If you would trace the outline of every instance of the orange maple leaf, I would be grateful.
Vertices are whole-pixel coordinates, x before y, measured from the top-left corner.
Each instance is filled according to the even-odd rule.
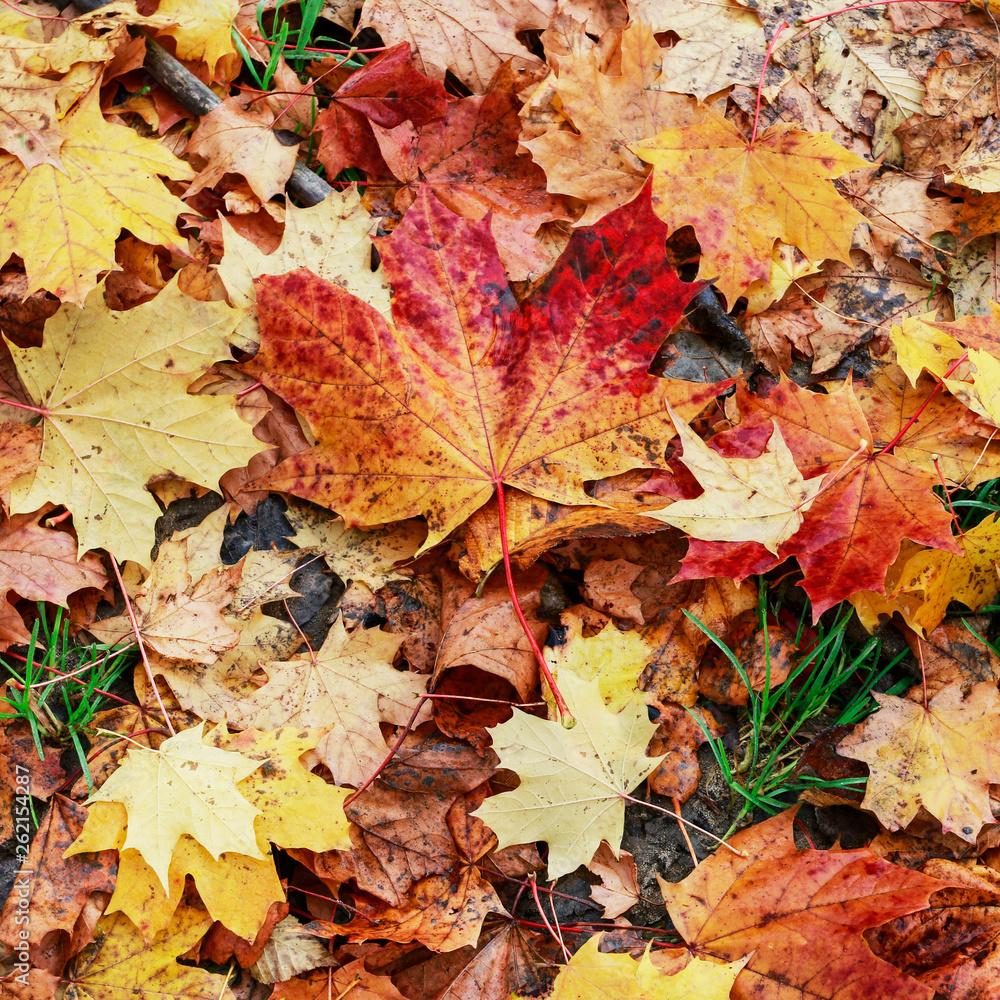
[[[743,855],[721,850],[704,861],[679,884],[658,879],[669,915],[692,952],[729,962],[751,953],[751,958],[737,978],[731,994],[734,1000],[795,1000],[821,996],[836,1000],[929,1000],[933,993],[870,952],[861,931],[925,907],[931,893],[949,884],[889,863],[867,850],[797,850],[792,834],[794,808],[733,836],[728,842]]]
[[[803,477],[831,476],[804,515],[802,528],[779,547],[778,557],[771,557],[760,543],[733,544],[692,541],[679,579],[715,576],[742,578],[766,569],[794,555],[806,576],[802,585],[810,597],[814,616],[862,589],[884,593],[885,574],[899,552],[903,537],[957,554],[962,550],[951,533],[952,517],[932,491],[939,481],[935,475],[872,445],[873,434],[849,381],[838,390],[825,395],[801,389],[788,380],[753,395],[740,385],[736,397],[741,422],[735,430],[712,439],[721,450],[751,438],[771,421],[781,430]]]
[[[717,286],[730,304],[754,281],[770,279],[774,243],[779,239],[799,247],[809,260],[834,259],[849,262],[852,232],[865,218],[842,199],[830,180],[868,163],[837,144],[828,134],[802,131],[789,124],[772,125],[750,143],[732,123],[714,114],[704,123],[667,129],[651,139],[629,146],[640,158],[652,164],[654,208],[673,231],[692,224],[702,249],[699,277],[719,278]]]
[[[357,298],[302,269],[281,277],[264,276],[256,283],[263,342],[258,356],[244,367],[306,417],[319,444],[281,463],[257,485],[288,492],[336,509],[351,525],[371,525],[424,514],[429,530],[424,549],[437,543],[489,500],[497,486],[506,483],[548,500],[577,506],[595,503],[583,490],[583,482],[662,462],[665,445],[674,432],[668,405],[688,420],[725,386],[658,379],[646,369],[697,287],[680,281],[664,257],[665,228],[652,212],[646,195],[575,236],[548,279],[517,308],[502,269],[488,221],[470,222],[453,215],[424,189],[392,235],[378,245],[392,287],[395,328]]]

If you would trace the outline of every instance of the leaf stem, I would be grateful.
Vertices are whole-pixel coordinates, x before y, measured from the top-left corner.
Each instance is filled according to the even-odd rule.
[[[551,671],[546,663],[542,652],[528,624],[518,599],[513,579],[508,540],[504,485],[499,479],[496,484],[498,501],[499,527],[503,562],[509,591],[515,612],[538,663],[540,671],[551,691],[564,728],[569,729],[573,728],[576,722],[556,683]]]
[[[148,680],[157,703],[166,725],[172,736],[176,735],[175,729],[162,701],[147,655],[144,642],[116,559],[109,551],[108,555],[118,583],[120,587],[128,616],[133,630]]]
[[[765,55],[761,71],[758,88],[752,133],[749,142],[749,146],[753,146],[758,132],[761,99],[764,82],[765,73],[775,45],[779,36],[784,29],[791,26],[786,22],[781,22],[778,26],[768,45]]]
[[[955,361],[931,392],[906,423],[900,429],[890,442],[881,449],[879,454],[891,452],[910,428],[918,419],[924,410],[944,384],[943,380],[949,377],[968,356],[968,350],[962,356]]]

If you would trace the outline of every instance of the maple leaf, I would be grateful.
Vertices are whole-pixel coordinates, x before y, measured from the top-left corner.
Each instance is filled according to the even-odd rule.
[[[149,944],[128,918],[120,914],[101,918],[95,928],[93,942],[85,946],[68,967],[63,978],[67,985],[66,996],[76,998],[109,998],[127,995],[183,998],[187,1000],[235,1000],[235,994],[228,988],[226,977],[198,968],[182,965],[176,960],[197,944],[211,925],[212,919],[205,911],[185,906],[180,909],[166,934]]]
[[[213,663],[221,653],[239,643],[240,633],[225,620],[221,611],[229,604],[242,572],[242,565],[224,567],[218,564],[195,579],[190,565],[188,543],[175,537],[161,543],[150,573],[138,587],[127,588],[133,607],[132,611],[143,639],[155,651],[165,657],[205,664]],[[89,630],[99,641],[114,644],[133,633],[132,615],[126,613],[93,623]]]
[[[92,892],[111,892],[114,888],[114,856],[106,853],[64,859],[63,852],[81,831],[87,812],[81,805],[59,794],[54,794],[21,867],[33,873],[26,895],[11,891],[0,917],[0,939],[16,950],[27,943],[37,947],[49,933],[66,944]],[[26,913],[31,915],[26,927],[24,917]],[[20,932],[21,926],[27,933],[23,937]]]
[[[874,436],[849,381],[836,391],[823,395],[804,390],[785,380],[756,397],[739,387],[736,398],[741,417],[736,438],[766,430],[767,420],[780,429],[798,468],[809,478],[835,474],[838,478],[813,501],[798,532],[780,546],[777,559],[757,544],[692,542],[679,579],[698,575],[743,577],[795,555],[805,575],[803,586],[812,601],[814,616],[861,589],[883,593],[886,572],[897,556],[903,537],[958,554],[961,550],[951,533],[951,517],[932,492],[938,477],[886,451],[875,451],[871,443]],[[716,435],[724,443],[726,435]]]
[[[948,605],[953,601],[962,602],[974,612],[993,602],[1000,588],[996,566],[1000,563],[1000,527],[994,517],[988,517],[979,524],[966,530],[957,539],[962,554],[955,554],[938,550],[923,550],[911,554],[898,569],[897,578],[891,590],[891,598],[898,599],[904,594],[916,600],[905,600],[898,609],[911,627],[929,633],[944,620]]]
[[[983,824],[993,822],[988,785],[1000,781],[1000,753],[993,738],[1000,715],[1000,698],[995,683],[979,683],[965,696],[959,681],[942,688],[926,705],[910,699],[874,693],[881,710],[855,728],[854,732],[838,744],[838,754],[867,762],[871,770],[862,807],[871,810],[889,830],[905,828],[916,815],[920,805],[941,821],[942,829],[974,844]]]
[[[932,993],[871,953],[861,934],[865,929],[925,907],[930,894],[948,884],[880,860],[869,850],[797,851],[792,834],[793,809],[733,835],[727,842],[743,856],[724,850],[714,853],[678,884],[658,879],[669,915],[689,948],[700,955],[731,962],[751,953],[747,966],[739,973],[731,995],[736,1000],[804,1000],[818,996],[839,1000],[866,1000],[874,996],[904,1000],[930,1000]]]
[[[138,239],[179,250],[184,243],[175,226],[176,217],[187,210],[183,202],[168,191],[157,175],[183,181],[193,175],[191,168],[160,143],[137,135],[132,129],[106,121],[100,111],[97,86],[60,122],[66,137],[60,152],[62,170],[43,162],[28,171],[16,157],[0,153],[0,206],[6,222],[0,233],[0,259],[6,260],[14,252],[22,257],[28,277],[28,293],[44,287],[65,301],[82,304],[100,271],[115,268],[114,244],[121,229],[126,228]]]
[[[582,490],[582,482],[660,461],[664,444],[673,434],[667,403],[686,417],[698,412],[722,387],[657,379],[646,372],[652,357],[694,289],[680,281],[665,261],[662,241],[665,231],[642,198],[574,237],[550,276],[516,311],[487,222],[470,223],[455,216],[424,191],[391,236],[378,245],[394,291],[395,329],[353,297],[304,271],[258,279],[258,308],[262,329],[261,352],[243,367],[305,416],[320,443],[284,462],[257,483],[333,507],[352,525],[371,525],[423,514],[428,519],[428,549],[488,500],[502,482],[550,500],[576,505],[593,503]]]
[[[653,207],[673,232],[686,225],[694,226],[702,251],[698,277],[718,278],[717,286],[731,305],[754,280],[765,280],[770,276],[772,252],[776,239],[796,246],[811,260],[829,258],[848,262],[852,232],[863,217],[839,196],[830,179],[869,164],[833,141],[829,135],[806,132],[788,124],[772,125],[750,143],[732,123],[714,114],[704,123],[665,129],[655,137],[629,146],[640,158],[653,165]],[[722,189],[732,193],[724,204],[714,194]]]
[[[409,41],[421,69],[434,79],[443,79],[448,69],[474,92],[483,92],[500,66],[512,56],[525,65],[537,65],[537,60],[519,40],[518,33],[547,28],[555,6],[553,0],[476,0],[471,4],[464,0],[410,0],[402,4],[397,0],[365,0],[358,28],[374,27],[387,46]]]
[[[602,953],[599,948],[603,934],[595,934],[585,942],[559,971],[553,983],[551,1000],[684,1000],[696,996],[701,1000],[728,1000],[735,978],[746,963],[745,959],[721,965],[695,955],[681,971],[671,975],[662,972],[650,961],[649,947],[638,962],[627,954]]]
[[[924,873],[951,883],[951,887],[941,889],[932,896],[927,909],[896,919],[869,932],[868,939],[873,951],[942,996],[987,998],[991,993],[1000,975],[1000,925],[998,921],[1000,902],[1000,872],[979,863],[970,867],[942,858],[931,858],[922,867]]]
[[[375,975],[366,969],[364,959],[360,958],[347,963],[336,970],[317,969],[304,976],[277,983],[271,995],[271,1000],[323,1000],[328,997],[351,996],[353,1000],[408,1000],[394,985],[389,976]]]
[[[262,860],[252,825],[258,812],[237,789],[235,784],[257,769],[261,762],[202,742],[203,723],[167,739],[157,751],[135,746],[129,750],[123,763],[86,802],[121,802],[128,812],[128,829],[123,849],[137,849],[166,888],[170,861],[174,846],[184,833],[192,834],[216,859],[224,852],[235,852]]]
[[[230,709],[227,716],[234,725],[268,730],[286,724],[307,727],[335,723],[335,727],[315,749],[338,783],[361,787],[383,761],[388,750],[379,726],[380,720],[403,726],[410,721],[420,695],[426,690],[426,677],[395,670],[391,664],[404,637],[362,627],[348,633],[340,617],[333,624],[321,649],[305,658],[259,663],[268,675],[268,683]],[[430,717],[430,705],[425,704],[417,718],[417,724]]]
[[[502,766],[515,771],[522,781],[518,789],[490,797],[474,814],[497,834],[500,847],[543,839],[549,844],[548,875],[553,880],[589,862],[604,839],[618,858],[623,831],[626,797],[664,758],[647,758],[644,752],[656,728],[649,720],[645,704],[635,697],[618,715],[606,708],[598,680],[584,681],[567,669],[560,675],[559,685],[577,725],[568,731],[557,721],[542,720],[516,709],[513,719],[490,729],[495,752],[500,756]]]
[[[167,927],[182,897],[186,874],[194,877],[200,896],[211,915],[240,936],[251,941],[265,923],[271,905],[285,898],[273,861],[267,854],[269,843],[320,851],[345,848],[351,845],[343,805],[348,791],[333,787],[305,769],[300,760],[327,732],[283,727],[264,734],[254,730],[230,735],[225,727],[217,727],[205,736],[206,746],[241,756],[260,765],[237,784],[237,791],[258,813],[253,826],[262,858],[229,851],[216,858],[190,835],[182,835],[174,845],[170,858],[167,883],[163,883],[137,850],[124,847],[129,814],[120,802],[94,802],[83,832],[69,852],[119,849],[119,877],[107,912],[124,911],[150,940]]]
[[[240,174],[246,179],[252,191],[264,202],[283,191],[295,165],[298,149],[297,145],[284,145],[272,129],[275,116],[271,110],[257,103],[247,105],[245,99],[233,97],[224,100],[201,118],[189,141],[188,151],[208,161],[207,165],[197,174],[185,194],[189,197],[206,188],[215,187],[226,173]]]
[[[46,601],[66,607],[69,594],[86,587],[103,587],[107,580],[100,558],[94,553],[79,554],[76,542],[68,532],[42,526],[39,522],[52,508],[47,506],[41,510],[27,514],[16,514],[0,522],[0,645],[7,646],[13,643],[28,643],[31,636],[7,596],[10,591],[31,601]]]
[[[631,5],[632,16],[656,32],[674,31],[681,40],[663,52],[662,61],[661,86],[677,93],[691,93],[701,101],[733,84],[756,86],[760,83],[767,43],[761,20],[754,10],[740,6],[731,0],[718,4],[693,3],[688,0],[635,0]],[[771,62],[764,85],[776,91],[788,74]]]
[[[244,325],[257,340],[257,322],[253,308],[256,302],[253,279],[263,274],[283,274],[300,267],[306,267],[318,276],[343,287],[386,316],[390,314],[389,290],[380,268],[371,269],[372,245],[369,235],[378,224],[363,207],[357,188],[351,187],[341,192],[335,191],[316,205],[304,209],[290,203],[286,206],[285,225],[280,245],[271,254],[264,254],[249,240],[239,235],[225,217],[220,217],[224,243],[224,254],[218,268],[231,304],[250,312]]]
[[[583,620],[569,610],[562,615],[561,623],[566,630],[561,645],[545,648],[544,655],[557,681],[562,669],[567,669],[583,681],[598,680],[602,698],[612,712],[619,713],[635,698],[638,679],[652,657],[650,646],[637,631],[622,632],[611,622],[607,622],[599,632],[587,638],[583,637]],[[547,701],[552,692],[545,690]]]
[[[696,499],[676,501],[666,508],[648,515],[681,529],[692,537],[715,541],[756,541],[775,554],[779,545],[797,532],[826,477],[816,476],[807,481],[798,470],[779,427],[775,427],[760,455],[753,458],[724,457],[707,446],[684,422],[675,416],[673,420],[684,450],[680,459],[704,488],[704,494]]]
[[[541,224],[572,217],[566,200],[546,191],[542,168],[518,151],[520,101],[514,94],[495,86],[483,97],[473,96],[448,104],[441,117],[420,126],[405,121],[390,130],[371,124],[382,154],[391,173],[405,185],[395,196],[394,207],[403,212],[413,203],[421,186],[429,184],[439,201],[461,217],[477,220],[490,213],[490,224],[504,269],[510,280],[522,280],[546,273],[551,265],[550,249],[535,238]]]
[[[181,293],[176,276],[152,301],[125,312],[112,312],[104,305],[101,288],[94,290],[84,310],[66,303],[46,325],[45,349],[11,347],[19,375],[42,412],[45,436],[42,448],[44,467],[21,479],[12,497],[12,510],[33,510],[49,499],[72,510],[81,549],[105,547],[121,559],[148,565],[158,505],[144,487],[151,476],[169,471],[184,479],[213,489],[224,470],[243,464],[260,449],[249,426],[238,417],[232,397],[187,395],[188,383],[228,352],[227,337],[241,315],[221,302],[199,302]]]
[[[373,591],[394,580],[401,580],[409,578],[393,568],[397,564],[412,559],[421,546],[426,535],[426,527],[417,519],[367,531],[345,527],[343,520],[304,504],[290,503],[285,515],[295,532],[289,539],[298,547],[321,553],[330,569],[345,581],[362,582]]]
[[[620,43],[620,71],[611,74],[602,48],[584,35],[579,50],[559,58],[558,69],[550,72],[520,114],[528,120],[539,113],[536,104],[557,97],[561,121],[547,124],[542,132],[522,141],[536,163],[545,170],[548,190],[577,197],[588,204],[576,225],[589,225],[635,198],[645,183],[650,170],[630,148],[630,144],[650,137],[669,125],[689,124],[705,116],[690,98],[671,92],[661,79],[665,54],[648,25],[634,22],[622,32]]]
[[[439,80],[431,80],[413,67],[409,43],[404,42],[388,48],[351,75],[331,96],[330,103],[316,118],[313,131],[320,139],[316,154],[331,177],[352,166],[363,170],[370,176],[381,177],[388,173],[388,168],[379,150],[372,128],[373,124],[389,130],[407,121],[418,127],[442,115],[452,98]]]
[[[173,37],[176,42],[176,54],[179,59],[205,61],[210,75],[214,73],[217,61],[229,55],[237,55],[232,40],[235,19],[240,7],[239,0],[160,0],[157,10],[158,15],[172,20],[175,24],[161,29],[161,33]]]

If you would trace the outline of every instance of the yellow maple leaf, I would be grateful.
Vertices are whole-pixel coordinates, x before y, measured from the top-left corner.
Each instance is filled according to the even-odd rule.
[[[216,858],[195,839],[185,834],[177,840],[170,857],[167,883],[163,883],[138,850],[124,847],[129,817],[121,802],[94,801],[83,830],[66,855],[111,849],[120,850],[119,878],[107,912],[123,911],[149,939],[165,929],[181,899],[186,874],[191,875],[210,914],[240,936],[252,940],[265,921],[270,904],[284,899],[284,892],[268,850],[268,843],[317,851],[350,849],[349,824],[342,806],[349,791],[332,786],[304,767],[300,760],[328,731],[285,727],[264,733],[253,730],[232,734],[220,725],[204,736],[206,748],[229,752],[261,765],[237,783],[236,790],[259,813],[253,823],[261,859],[230,850]]]
[[[647,758],[644,752],[657,727],[649,720],[646,705],[634,697],[618,715],[605,706],[598,680],[584,681],[567,669],[558,683],[577,725],[568,731],[557,721],[542,720],[515,709],[513,719],[490,729],[494,751],[500,756],[501,766],[515,771],[522,781],[517,789],[489,797],[474,814],[496,833],[501,847],[543,840],[549,844],[548,877],[553,880],[589,862],[604,839],[618,858],[624,826],[625,803],[632,790],[654,770],[664,757]]]
[[[319,204],[306,208],[287,204],[282,242],[271,254],[265,254],[249,240],[238,234],[225,217],[220,217],[225,251],[218,270],[232,305],[251,311],[245,325],[247,333],[259,341],[257,319],[252,309],[256,302],[253,280],[263,274],[283,274],[304,266],[316,275],[351,292],[387,317],[391,318],[389,289],[381,265],[373,272],[371,265],[373,247],[370,237],[378,222],[363,207],[358,189],[352,187],[340,192],[335,191]]]
[[[158,175],[180,180],[194,176],[190,166],[176,157],[160,142],[137,135],[132,129],[104,120],[99,103],[99,88],[95,87],[59,124],[66,137],[60,151],[62,170],[49,163],[36,164],[29,172],[17,157],[0,153],[0,209],[5,219],[0,231],[0,261],[16,253],[22,258],[28,277],[27,294],[44,288],[66,301],[82,304],[100,271],[115,268],[114,243],[123,227],[144,242],[180,250],[185,245],[175,226],[176,217],[188,207],[166,189]]]
[[[870,809],[889,831],[906,828],[922,806],[941,821],[943,833],[951,832],[973,845],[983,824],[993,822],[989,791],[990,784],[1000,781],[1000,751],[996,746],[995,735],[1000,717],[1000,695],[994,682],[978,683],[963,697],[961,680],[945,686],[928,703],[875,693],[881,710],[859,725],[836,747],[840,755],[868,763],[871,771],[861,808]]]
[[[187,952],[206,934],[213,920],[205,911],[183,906],[179,911],[164,936],[149,944],[124,914],[102,917],[94,929],[94,939],[73,959],[63,976],[66,1000],[108,1000],[119,997],[183,998],[187,1000],[235,1000],[235,996],[226,984],[226,977],[195,967],[180,965],[176,959]]]
[[[583,680],[598,679],[602,697],[611,710],[617,713],[636,697],[636,687],[639,676],[652,657],[650,646],[637,631],[622,632],[612,622],[608,622],[599,633],[588,638],[582,636],[582,618],[567,611],[561,618],[566,629],[565,640],[560,646],[545,647],[544,656],[558,682],[562,670],[569,670]],[[543,684],[543,690],[552,710],[554,706],[549,688]]]
[[[686,1000],[696,997],[700,1000],[728,1000],[735,978],[748,961],[744,959],[729,963],[719,963],[695,955],[679,972],[665,974],[652,963],[648,949],[638,961],[626,954],[602,953],[599,949],[602,934],[594,934],[561,968],[554,981],[550,1000]]]
[[[258,811],[236,788],[236,784],[260,766],[261,760],[249,760],[239,754],[206,745],[202,740],[203,723],[183,731],[165,741],[157,751],[133,745],[127,753],[124,762],[86,802],[121,802],[128,813],[128,827],[123,849],[137,849],[165,887],[168,883],[168,870],[175,845],[183,834],[190,834],[216,858],[229,850],[263,860],[252,826]]]
[[[975,612],[991,603],[1000,591],[997,568],[1000,563],[1000,522],[989,516],[983,521],[955,538],[962,550],[961,555],[934,549],[924,549],[911,556],[902,567],[890,597],[898,600],[901,595],[920,595],[922,600],[903,602],[891,610],[899,610],[909,625],[928,634],[942,622],[951,601],[959,601]]]
[[[206,63],[210,74],[214,74],[216,63],[225,56],[237,54],[232,42],[232,32],[240,5],[239,0],[160,0],[156,13],[162,17],[168,17],[175,22],[172,26],[161,29],[161,33],[172,36],[176,42],[176,55],[180,59]]]
[[[830,180],[868,164],[823,133],[805,132],[789,124],[772,125],[751,144],[733,124],[713,112],[704,123],[666,129],[654,137],[628,147],[653,167],[653,208],[672,230],[693,225],[702,249],[699,278],[718,278],[717,286],[731,306],[752,282],[770,278],[773,246],[778,239],[797,246],[809,260],[830,259],[849,261],[852,232],[864,217],[843,200]]]
[[[763,452],[756,458],[725,457],[712,449],[693,432],[683,420],[671,414],[683,447],[682,460],[705,490],[702,496],[689,500],[680,500],[659,511],[651,511],[647,515],[679,528],[692,537],[715,541],[757,541],[776,554],[779,544],[795,534],[803,522],[803,512],[809,509],[825,478],[820,476],[806,480],[798,469],[779,427],[775,426]]]
[[[95,289],[83,310],[67,303],[45,324],[45,348],[11,348],[20,378],[41,410],[44,424],[43,466],[12,486],[12,512],[35,510],[49,499],[72,510],[81,552],[102,546],[119,557],[147,566],[159,507],[145,488],[150,477],[167,471],[206,488],[215,488],[225,470],[243,465],[262,448],[237,414],[233,396],[189,396],[187,386],[216,361],[229,355],[227,339],[242,314],[221,302],[196,302],[178,289],[176,276],[153,300],[128,311],[114,313],[104,304],[103,289]]]

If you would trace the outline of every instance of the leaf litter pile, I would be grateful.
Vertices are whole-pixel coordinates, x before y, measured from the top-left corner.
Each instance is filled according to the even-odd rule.
[[[67,7],[5,0],[0,9],[0,657],[5,667],[0,694],[0,994],[17,1000],[136,997],[429,1000],[480,998],[988,998],[1000,985],[1000,439],[1000,188],[997,9],[989,4],[640,0],[374,0],[81,2]]]

